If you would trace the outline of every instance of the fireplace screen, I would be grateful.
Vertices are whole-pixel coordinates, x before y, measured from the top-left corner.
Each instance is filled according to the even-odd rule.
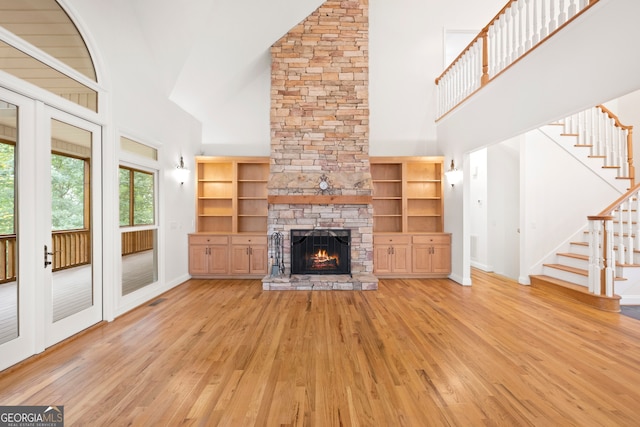
[[[350,274],[350,230],[291,230],[291,274]]]

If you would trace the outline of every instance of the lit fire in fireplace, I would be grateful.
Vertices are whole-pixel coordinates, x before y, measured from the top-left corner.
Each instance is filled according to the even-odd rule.
[[[328,254],[326,250],[321,249],[311,256],[310,263],[310,268],[314,270],[331,270],[336,269],[339,265],[339,260],[337,256],[333,256]]]

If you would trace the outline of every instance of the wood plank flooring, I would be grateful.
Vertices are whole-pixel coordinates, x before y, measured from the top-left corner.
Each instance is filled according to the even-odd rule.
[[[472,287],[463,287],[447,280],[380,280],[379,291],[262,291],[260,280],[191,280],[162,296],[163,302],[142,307],[52,349],[28,362],[0,373],[0,405],[65,405],[65,426],[397,426],[637,426],[640,413],[640,321],[617,314],[598,311],[497,276],[474,271]]]

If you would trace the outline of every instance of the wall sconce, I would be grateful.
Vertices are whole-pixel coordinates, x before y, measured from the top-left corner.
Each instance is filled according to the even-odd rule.
[[[452,158],[450,166],[450,169],[445,172],[445,176],[449,184],[453,187],[461,182],[462,182],[463,176],[463,172],[455,168],[454,160]]]
[[[184,164],[183,158],[181,155],[179,163],[175,171],[175,174],[176,178],[181,185],[183,185],[188,179],[190,171],[186,168]]]

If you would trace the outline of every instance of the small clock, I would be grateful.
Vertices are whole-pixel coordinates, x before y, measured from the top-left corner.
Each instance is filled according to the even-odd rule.
[[[319,189],[323,192],[328,190],[330,186],[328,181],[328,177],[324,175],[320,176]]]

